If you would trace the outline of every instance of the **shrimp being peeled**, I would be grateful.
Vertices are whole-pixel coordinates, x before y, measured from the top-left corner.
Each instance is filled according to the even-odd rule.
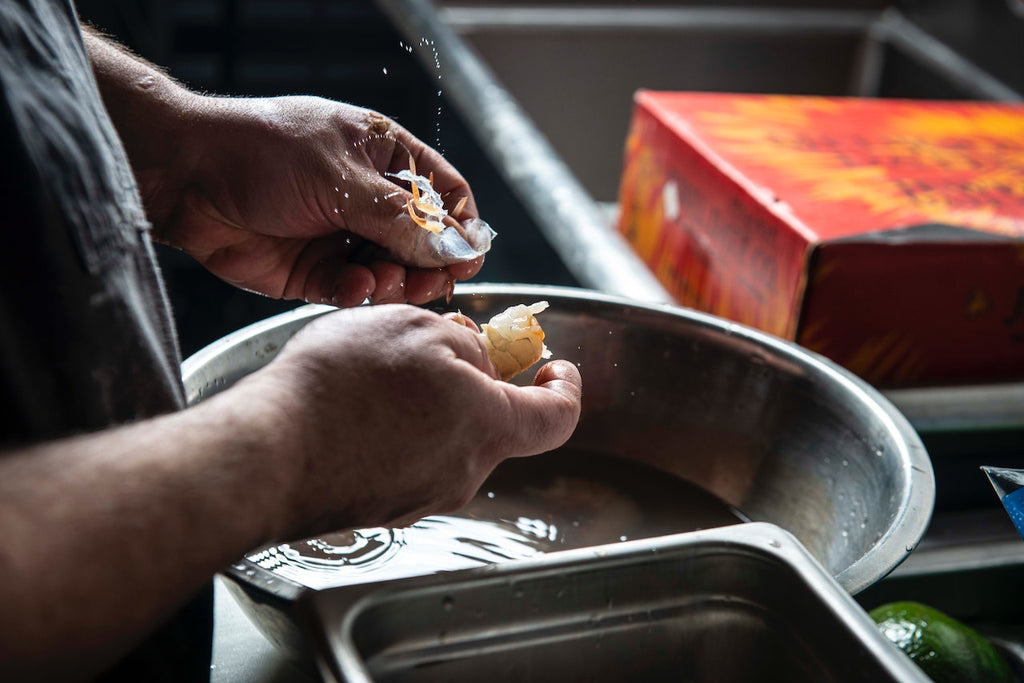
[[[542,358],[548,358],[552,355],[544,343],[545,334],[535,316],[548,308],[548,302],[542,301],[529,305],[519,305],[513,306],[491,318],[489,322],[481,325],[481,335],[487,350],[488,356],[498,371],[501,379],[506,381],[529,368]]]
[[[410,168],[391,175],[395,177],[409,182],[412,196],[406,203],[406,208],[410,216],[417,225],[426,230],[435,234],[441,233],[445,227],[443,219],[449,214],[443,205],[443,200],[441,196],[433,187],[433,172],[427,177],[417,174],[414,159],[410,156]],[[467,197],[463,197],[453,211],[452,216],[457,218],[465,205]]]
[[[406,203],[406,210],[415,224],[429,233],[428,240],[436,254],[446,261],[466,261],[474,259],[487,252],[496,233],[486,222],[478,218],[471,218],[459,223],[457,227],[443,222],[450,213],[444,208],[442,195],[433,187],[433,172],[427,177],[417,174],[414,160],[410,157],[410,168],[396,173],[387,173],[392,177],[409,182],[412,196]],[[458,221],[468,200],[468,196],[458,200],[450,215]]]

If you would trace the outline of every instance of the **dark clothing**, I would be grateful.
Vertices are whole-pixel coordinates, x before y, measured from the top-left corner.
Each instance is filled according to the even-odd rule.
[[[127,157],[100,99],[70,0],[0,0],[0,283],[0,447],[22,444],[96,430],[178,409],[184,405],[179,353],[167,302],[148,237],[148,226]],[[192,668],[209,678],[210,618],[209,595],[198,609],[198,628],[176,624],[168,627],[186,638],[169,638],[169,649],[142,649],[159,671],[132,670],[135,680],[187,680],[179,669],[187,653],[206,659]],[[150,540],[158,552],[159,539]]]
[[[3,149],[0,185],[4,244],[0,249],[0,370],[4,441],[50,438],[170,411],[183,406],[178,353],[166,299],[156,271],[147,234],[149,228],[124,151],[103,108],[70,4],[57,0],[4,0],[0,5],[0,86],[4,95],[0,115]]]

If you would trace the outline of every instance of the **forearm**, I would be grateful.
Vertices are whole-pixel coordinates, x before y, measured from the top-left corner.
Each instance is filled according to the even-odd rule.
[[[0,591],[5,617],[0,622],[0,675],[30,672],[41,679],[89,677],[122,656],[135,642],[204,584],[218,570],[252,547],[285,533],[278,525],[285,519],[294,468],[285,465],[287,424],[275,417],[281,410],[261,405],[258,392],[214,398],[197,408],[113,430],[0,454],[0,518],[3,522],[4,543],[0,551]],[[73,671],[46,671],[62,663]]]
[[[196,112],[205,98],[187,89],[159,69],[88,27],[83,27],[83,39],[105,107],[124,145],[149,212],[159,214],[169,209],[154,203],[168,204],[176,201],[178,189],[194,160],[189,158],[196,151],[182,142],[190,137],[189,130],[196,125]]]

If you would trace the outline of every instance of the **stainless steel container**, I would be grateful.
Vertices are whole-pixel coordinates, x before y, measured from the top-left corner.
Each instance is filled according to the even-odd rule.
[[[911,552],[927,528],[935,496],[931,465],[919,438],[901,414],[874,389],[834,364],[796,346],[721,319],[668,305],[646,304],[584,290],[516,285],[459,286],[450,305],[481,321],[511,305],[540,300],[551,302],[542,320],[553,355],[577,363],[585,380],[583,417],[569,445],[585,451],[631,459],[701,486],[756,521],[772,522],[793,534],[848,593],[856,593],[882,578]],[[331,312],[329,307],[311,305],[245,328],[205,348],[184,363],[183,372],[189,402],[194,404],[268,362],[293,333],[312,318]],[[244,605],[273,640],[293,645],[288,608],[306,589],[243,559],[226,572]]]
[[[886,641],[869,618],[792,536],[771,524],[751,524],[671,537],[561,553],[541,560],[463,571],[459,577],[425,577],[318,592],[306,598],[301,610],[317,645],[321,673],[326,680],[353,683],[413,681],[432,682],[625,681],[928,681],[912,661]]]

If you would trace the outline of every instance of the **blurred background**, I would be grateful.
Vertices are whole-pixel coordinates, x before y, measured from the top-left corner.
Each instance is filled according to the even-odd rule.
[[[438,15],[493,72],[590,195],[613,215],[632,95],[637,88],[957,99],[1017,99],[1024,90],[1024,0],[859,0],[802,2],[781,0],[617,3],[604,1],[540,3],[484,1],[432,3]],[[441,151],[470,180],[483,216],[500,233],[477,281],[594,286],[580,279],[550,244],[543,209],[531,211],[487,153],[487,141],[473,131],[473,112],[453,106],[445,74],[454,65],[428,34],[416,39],[394,19],[429,4],[359,0],[79,0],[79,15],[105,30],[194,89],[223,95],[313,94],[374,108],[392,117]],[[160,249],[185,356],[241,326],[298,305],[242,293],[212,277],[182,254]],[[434,49],[439,68],[414,53]]]

